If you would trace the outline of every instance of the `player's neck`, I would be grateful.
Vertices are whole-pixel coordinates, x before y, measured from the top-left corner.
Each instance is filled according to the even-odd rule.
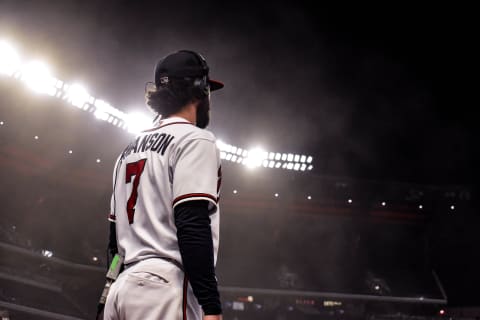
[[[188,104],[178,112],[174,114],[173,114],[169,117],[180,117],[185,119],[193,124],[196,124],[196,103],[192,103],[194,102]]]

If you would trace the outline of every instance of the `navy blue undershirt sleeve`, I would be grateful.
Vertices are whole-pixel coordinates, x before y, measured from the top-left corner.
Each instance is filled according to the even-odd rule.
[[[117,253],[118,253],[117,241],[116,232],[116,225],[115,223],[110,221],[110,230],[109,237],[108,250],[110,254],[112,257]]]
[[[177,230],[177,236],[183,265],[192,287],[194,293],[203,310],[205,315],[217,315],[222,313],[220,300],[215,273],[213,243],[210,224],[210,218],[208,212],[208,201],[204,200],[185,201],[174,208],[175,223]]]

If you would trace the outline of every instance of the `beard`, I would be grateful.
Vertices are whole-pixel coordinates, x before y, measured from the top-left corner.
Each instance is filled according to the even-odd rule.
[[[196,115],[196,126],[202,129],[204,129],[208,126],[210,118],[209,112],[210,110],[210,98],[207,96],[199,101],[197,108]]]

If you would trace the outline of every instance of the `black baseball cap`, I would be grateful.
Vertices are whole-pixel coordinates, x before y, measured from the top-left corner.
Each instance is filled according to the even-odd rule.
[[[223,83],[209,78],[209,68],[204,58],[198,52],[187,50],[180,50],[180,51],[167,55],[156,64],[154,73],[155,79],[155,84],[158,88],[161,84],[161,79],[166,77],[179,78],[199,78],[207,76],[208,82],[210,86],[210,91],[214,91],[224,87]]]

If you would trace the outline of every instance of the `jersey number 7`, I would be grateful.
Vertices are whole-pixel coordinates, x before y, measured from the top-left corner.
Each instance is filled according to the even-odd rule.
[[[129,224],[132,224],[134,219],[135,208],[137,200],[138,194],[138,187],[140,180],[141,175],[143,172],[145,165],[147,159],[142,159],[136,162],[126,164],[126,183],[130,183],[132,176],[136,176],[133,181],[132,192],[128,200],[127,205],[127,212],[128,216]]]

